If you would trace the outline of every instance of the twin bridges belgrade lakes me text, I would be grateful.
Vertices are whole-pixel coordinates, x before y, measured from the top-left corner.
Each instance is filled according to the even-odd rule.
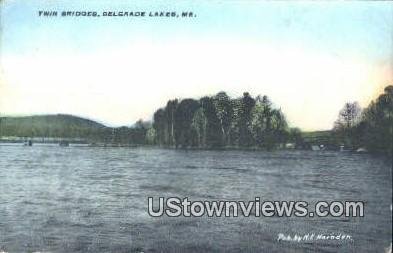
[[[71,11],[65,10],[61,11],[53,10],[38,10],[38,16],[43,17],[132,17],[141,18],[148,17],[155,18],[153,17],[164,18],[191,18],[196,17],[196,14],[190,11],[183,11],[179,12],[175,11]]]

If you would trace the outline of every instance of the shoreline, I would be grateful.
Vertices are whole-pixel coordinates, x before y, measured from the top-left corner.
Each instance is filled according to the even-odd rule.
[[[281,147],[270,149],[255,146],[249,147],[226,146],[224,147],[181,147],[143,144],[133,144],[111,143],[106,143],[72,142],[68,142],[70,147],[90,147],[113,148],[151,148],[167,150],[202,151],[261,151],[265,152],[286,151],[310,151],[314,152],[329,151],[334,151],[344,153],[369,154],[381,154],[367,151],[358,151],[355,149],[346,149],[340,151],[340,147],[330,148],[325,148],[317,150],[313,150],[312,148],[289,148]],[[33,146],[59,146],[60,141],[33,141]],[[18,146],[17,144],[23,145],[25,141],[8,141],[0,140],[0,146]],[[29,140],[27,137],[26,141]]]

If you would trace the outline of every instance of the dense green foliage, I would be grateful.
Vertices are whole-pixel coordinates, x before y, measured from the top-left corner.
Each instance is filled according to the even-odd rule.
[[[393,137],[392,133],[393,125],[393,86],[387,86],[384,91],[376,100],[371,102],[369,106],[362,111],[357,103],[347,103],[339,113],[339,117],[334,126],[334,131],[338,140],[343,144],[350,147],[355,148],[363,147],[368,149],[369,151],[390,154],[392,154]]]
[[[224,92],[220,92],[212,97],[205,96],[198,100],[192,99],[185,99],[180,101],[176,99],[168,101],[166,107],[155,111],[153,124],[154,132],[150,137],[150,141],[162,146],[189,147],[205,147],[209,148],[224,147],[259,147],[268,149],[272,149],[281,144],[285,144],[290,137],[290,132],[288,128],[286,120],[281,110],[274,108],[267,96],[253,98],[249,93],[245,92],[241,98],[232,99]]]

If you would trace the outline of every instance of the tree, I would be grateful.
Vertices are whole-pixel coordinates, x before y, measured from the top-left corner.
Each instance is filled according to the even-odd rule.
[[[147,130],[151,127],[151,123],[147,121],[144,121],[140,119],[141,120],[138,120],[130,130],[129,132],[130,134],[130,138],[129,143],[140,144],[145,144],[146,138],[146,134]]]
[[[152,145],[156,144],[156,132],[154,128],[152,127],[151,127],[147,130],[146,135],[146,143],[150,145]]]
[[[242,105],[242,101],[239,97],[239,99],[233,99],[231,100],[232,112],[233,110],[232,116],[229,134],[229,145],[235,146],[239,146],[240,126],[241,121],[240,116],[241,118]]]
[[[272,112],[272,140],[270,145],[268,146],[271,148],[275,146],[276,144],[280,144],[282,145],[286,143],[288,139],[288,132],[287,130],[288,126],[284,115],[281,110],[282,109],[274,109]]]
[[[165,109],[166,125],[167,126],[166,130],[165,143],[166,143],[170,146],[173,146],[175,143],[174,131],[175,127],[175,113],[178,106],[178,100],[176,99],[172,100],[170,100],[168,101]]]
[[[384,93],[379,96],[376,101],[371,102],[369,106],[364,110],[362,122],[363,127],[362,136],[363,145],[367,147],[371,151],[379,152],[393,155],[392,153],[393,133],[393,86],[388,86],[384,89]]]
[[[203,112],[207,120],[206,127],[206,146],[211,147],[218,147],[222,146],[222,132],[220,120],[217,115],[216,109],[214,105],[213,99],[209,97],[204,97],[200,99],[200,104],[203,110]]]
[[[248,92],[244,92],[243,97],[241,101],[240,122],[239,127],[239,145],[242,146],[252,146],[253,144],[253,139],[251,131],[251,113],[253,108],[255,104],[255,100],[252,98]]]
[[[165,109],[158,109],[154,114],[153,119],[154,117],[153,126],[154,130],[155,128],[155,134],[156,138],[155,143],[159,145],[167,145],[168,143],[166,142],[167,136],[166,131],[167,125],[166,118],[166,114],[164,110]]]
[[[301,131],[299,128],[290,128],[288,137],[288,141],[295,144],[295,147],[302,147],[304,146],[304,142]]]
[[[255,143],[257,146],[261,147],[263,146],[265,130],[266,130],[266,116],[265,111],[266,109],[261,97],[257,96],[255,105],[254,106],[251,113],[251,129]]]
[[[207,123],[207,119],[203,111],[203,108],[199,108],[195,113],[193,118],[192,121],[192,129],[195,131],[196,135],[196,146],[200,147],[204,147],[206,144],[206,135]]]
[[[230,134],[229,133],[232,119],[233,115],[233,110],[230,98],[229,97],[225,92],[220,92],[213,98],[213,102],[216,110],[217,118],[218,118],[220,122],[223,141],[222,140],[223,145],[227,145],[229,142],[229,138]]]
[[[345,146],[354,147],[359,145],[356,131],[355,130],[355,126],[360,123],[361,115],[361,108],[357,102],[352,103],[348,102],[344,106],[339,113],[338,118],[334,124],[334,128],[333,129],[336,136]]]
[[[335,122],[334,130],[338,139],[343,143],[355,147],[366,147],[369,151],[374,152],[389,154],[393,157],[392,151],[393,139],[393,86],[387,86],[384,91],[376,100],[371,102],[368,107],[364,109],[360,118],[360,107],[355,103],[347,103],[341,111],[340,110],[339,119]]]
[[[196,137],[194,132],[191,127],[193,117],[195,112],[199,109],[200,106],[197,100],[191,99],[183,99],[179,104],[176,110],[174,117],[175,122],[174,129],[174,134],[176,146],[186,147],[192,146]]]
[[[335,123],[335,127],[339,129],[341,128],[344,129],[348,129],[355,126],[359,122],[361,113],[361,109],[357,101],[352,103],[346,103],[340,112],[337,120]]]

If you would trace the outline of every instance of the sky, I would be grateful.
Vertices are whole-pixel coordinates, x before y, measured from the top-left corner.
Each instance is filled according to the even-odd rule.
[[[319,130],[330,129],[344,103],[357,100],[363,108],[389,84],[393,84],[393,2],[387,1],[288,2],[282,1],[118,1],[45,1],[1,0],[0,5],[0,115],[21,115],[66,113],[93,119],[111,126],[131,125],[139,119],[150,120],[156,109],[164,106],[170,98],[198,98],[224,91],[232,97],[240,97],[246,90],[253,95],[268,95],[276,107],[282,109],[292,127],[299,127],[305,130]],[[147,13],[159,11],[193,12],[195,16],[188,18],[148,17],[102,17],[103,11],[143,11]],[[97,11],[101,17],[60,17],[61,11]],[[39,11],[58,11],[58,17],[39,17]]]

